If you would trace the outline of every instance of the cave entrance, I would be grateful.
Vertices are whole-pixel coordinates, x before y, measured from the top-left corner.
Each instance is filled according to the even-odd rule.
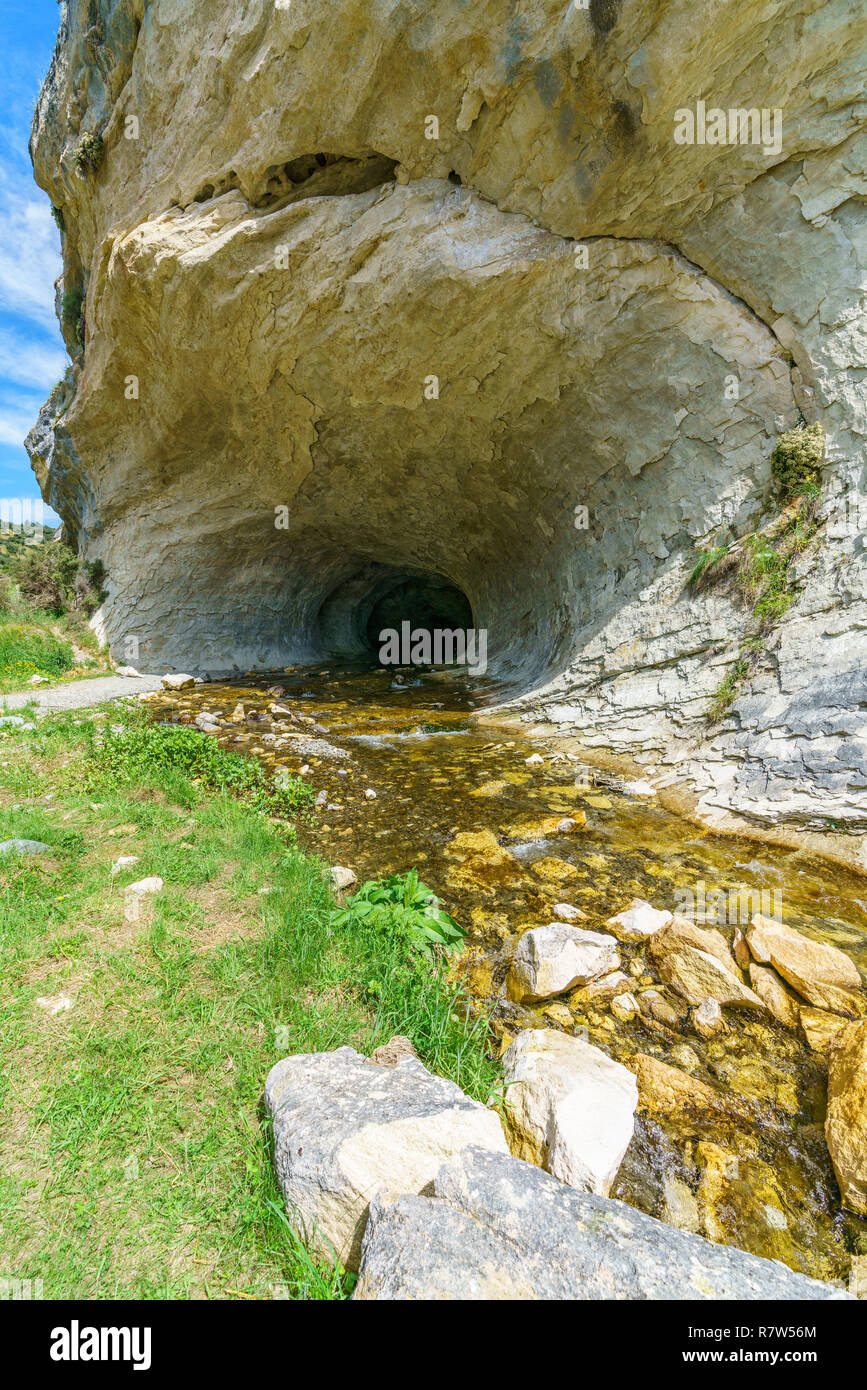
[[[436,633],[469,633],[474,627],[474,612],[469,598],[457,585],[441,575],[377,562],[367,562],[336,586],[321,605],[318,614],[318,646],[323,655],[349,657],[389,665],[395,664],[394,654],[388,655],[381,662],[380,653],[384,645],[381,632],[403,635],[412,632],[430,634],[433,650],[440,645],[433,641]],[[443,642],[444,651],[452,645],[459,649],[462,644]]]
[[[368,648],[378,659],[382,642],[381,634],[388,632],[402,633],[403,625],[409,623],[411,632],[422,631],[432,635],[437,632],[458,630],[467,631],[473,627],[473,615],[469,600],[460,589],[446,581],[426,576],[406,576],[375,600],[365,627],[365,641]]]

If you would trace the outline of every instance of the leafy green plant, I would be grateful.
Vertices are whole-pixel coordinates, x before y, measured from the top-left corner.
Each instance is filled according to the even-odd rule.
[[[802,495],[818,495],[821,474],[820,469],[824,453],[824,432],[821,424],[816,423],[786,431],[778,437],[771,458],[772,471],[786,500]]]
[[[356,924],[376,931],[395,934],[405,940],[411,948],[430,958],[435,947],[448,953],[460,947],[464,933],[455,919],[441,909],[438,898],[419,880],[417,871],[415,867],[403,875],[392,875],[385,879],[366,881],[349,900],[346,908],[335,914],[338,927]]]
[[[191,727],[132,722],[103,731],[91,754],[91,768],[97,779],[112,778],[122,785],[147,780],[169,773],[197,783],[210,790],[228,791],[240,797],[261,812],[277,816],[295,814],[312,800],[312,792],[304,780],[286,775],[280,786],[274,785],[259,761],[223,749],[213,738]]]
[[[83,176],[96,171],[99,167],[104,157],[104,144],[102,136],[97,132],[84,132],[80,137],[73,153],[73,162],[78,173]]]

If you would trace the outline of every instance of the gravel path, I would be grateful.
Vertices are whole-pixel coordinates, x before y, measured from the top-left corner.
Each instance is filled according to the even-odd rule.
[[[15,710],[34,702],[41,709],[66,710],[83,709],[125,696],[155,691],[161,689],[161,678],[157,676],[142,676],[137,678],[113,676],[78,681],[55,687],[41,686],[7,695],[0,695],[0,709]]]

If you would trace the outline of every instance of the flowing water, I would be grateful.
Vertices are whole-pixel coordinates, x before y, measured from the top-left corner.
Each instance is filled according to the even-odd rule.
[[[867,882],[796,852],[716,837],[665,811],[651,798],[631,795],[617,779],[595,772],[571,754],[494,723],[483,711],[500,696],[493,685],[436,672],[306,668],[272,676],[209,684],[155,701],[160,717],[187,722],[206,709],[223,721],[217,737],[229,749],[255,754],[276,772],[302,769],[322,802],[298,831],[302,843],[329,863],[350,866],[361,881],[414,867],[467,931],[467,947],[458,968],[477,1007],[488,1011],[501,1049],[523,1027],[555,1027],[579,1033],[620,1061],[648,1053],[741,1099],[740,1113],[730,1119],[699,1112],[668,1117],[641,1115],[612,1194],[672,1223],[764,1255],[824,1279],[846,1279],[852,1254],[867,1253],[867,1222],[843,1211],[823,1136],[826,1064],[799,1036],[772,1022],[726,1009],[730,1032],[705,1042],[690,1026],[685,1006],[678,1020],[617,1022],[606,1006],[581,1005],[572,999],[526,1008],[505,999],[504,984],[511,952],[523,929],[550,921],[553,903],[572,903],[588,915],[582,926],[597,931],[635,896],[670,910],[694,893],[697,923],[714,891],[765,893],[765,910],[780,908],[785,923],[847,951],[867,979]],[[620,944],[621,960],[636,992],[659,984],[639,945]],[[571,834],[555,831],[563,817],[587,821]],[[537,751],[546,759],[541,766],[525,761]]]

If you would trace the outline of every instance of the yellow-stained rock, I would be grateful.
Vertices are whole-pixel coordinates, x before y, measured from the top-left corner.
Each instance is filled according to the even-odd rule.
[[[754,1116],[747,1104],[738,1097],[714,1088],[698,1078],[669,1065],[648,1054],[637,1054],[625,1063],[636,1073],[639,1092],[639,1110],[658,1115],[677,1117],[700,1115],[714,1115],[729,1120],[749,1122]]]
[[[831,1044],[848,1026],[847,1020],[838,1015],[806,1005],[802,1005],[799,1012],[799,1020],[811,1050],[822,1055],[828,1056]]]
[[[800,1002],[771,967],[760,965],[752,960],[749,966],[749,975],[752,988],[774,1018],[786,1027],[796,1029],[800,1021],[801,1007]]]
[[[840,1188],[843,1205],[860,1215],[867,1216],[867,1020],[848,1024],[832,1043],[829,1056],[828,1103],[825,1127],[826,1140]]]

